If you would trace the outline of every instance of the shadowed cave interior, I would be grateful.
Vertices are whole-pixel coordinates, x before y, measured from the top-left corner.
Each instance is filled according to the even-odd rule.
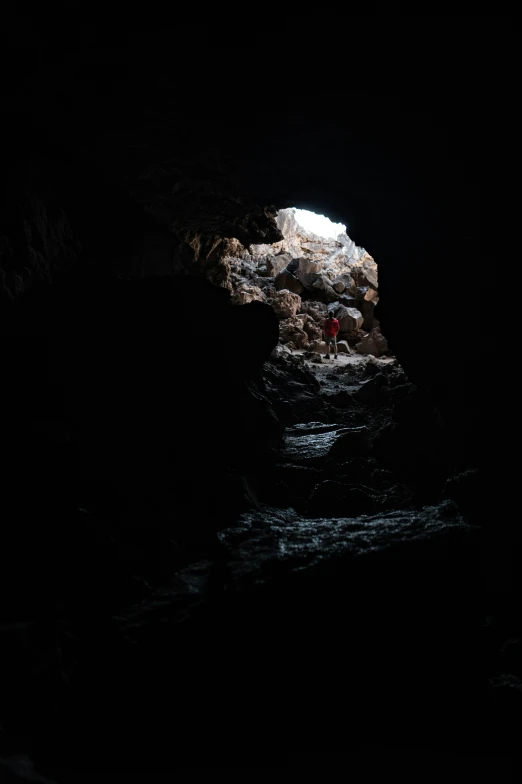
[[[483,407],[486,357],[494,352],[492,331],[485,319],[484,216],[494,221],[487,147],[479,170],[470,137],[480,146],[473,98],[439,88],[436,105],[403,85],[347,91],[342,59],[305,69],[307,90],[265,72],[262,36],[235,50],[201,32],[209,47],[185,79],[178,77],[191,58],[184,30],[131,32],[119,41],[81,34],[69,45],[35,30],[10,42],[20,67],[2,106],[8,140],[4,144],[0,241],[0,312],[2,359],[1,617],[0,769],[7,780],[71,781],[73,773],[168,771],[184,767],[330,767],[370,760],[404,767],[414,756],[426,770],[451,765],[456,775],[482,769],[507,778],[520,729],[522,678],[520,609],[515,600],[521,535],[499,504],[493,424]],[[320,236],[298,224],[296,208],[327,217],[346,228],[336,236]],[[338,357],[326,359],[321,325],[330,308],[340,322]],[[324,76],[331,90],[321,100],[318,87]]]

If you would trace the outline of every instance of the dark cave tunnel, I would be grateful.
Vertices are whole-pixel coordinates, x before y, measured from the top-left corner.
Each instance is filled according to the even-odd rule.
[[[325,753],[358,760],[394,758],[406,745],[418,761],[417,776],[437,753],[483,766],[495,754],[503,771],[520,728],[520,615],[513,596],[520,536],[498,505],[493,423],[484,413],[479,372],[492,348],[493,331],[484,328],[485,276],[484,225],[504,225],[490,194],[498,191],[498,161],[483,151],[495,141],[478,125],[478,96],[435,84],[432,94],[404,84],[347,90],[342,61],[308,67],[309,96],[300,108],[287,77],[266,75],[261,41],[240,78],[233,49],[218,43],[180,84],[190,50],[151,33],[145,65],[129,45],[93,41],[69,48],[40,33],[29,52],[18,46],[19,77],[3,106],[8,155],[3,156],[0,274],[3,396],[2,593],[8,600],[0,618],[3,706],[0,716],[1,775],[19,776],[18,754],[50,781],[66,781],[77,772],[169,770],[185,766],[326,766]],[[402,370],[367,362],[356,380],[337,374],[341,390],[328,399],[308,364],[272,355],[281,329],[271,307],[255,302],[239,307],[231,304],[225,260],[240,246],[279,241],[276,211],[297,205],[349,226],[349,235],[379,262],[378,319]],[[322,75],[329,79],[332,111],[309,115]],[[33,79],[35,54],[40,55],[40,80]]]

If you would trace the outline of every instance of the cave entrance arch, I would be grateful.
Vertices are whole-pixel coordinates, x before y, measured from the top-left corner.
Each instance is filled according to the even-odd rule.
[[[340,323],[339,342],[339,356],[362,355],[385,356],[390,354],[386,339],[381,332],[375,312],[379,300],[377,263],[366,249],[359,246],[350,238],[344,224],[332,222],[329,218],[298,207],[280,209],[276,215],[276,224],[284,239],[271,244],[250,245],[248,258],[236,280],[236,300],[239,305],[257,298],[267,301],[273,308],[280,321],[279,350],[294,352],[310,352],[319,356],[326,351],[321,326],[328,311],[333,310]]]

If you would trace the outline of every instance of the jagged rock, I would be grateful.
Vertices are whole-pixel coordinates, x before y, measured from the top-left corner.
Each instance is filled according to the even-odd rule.
[[[351,354],[351,351],[347,341],[343,340],[338,340],[337,343],[338,353],[344,353]]]
[[[276,358],[289,355],[291,353],[291,349],[288,345],[284,344],[278,343],[273,350],[271,354],[271,358]]]
[[[255,301],[266,302],[266,295],[256,286],[251,286],[243,284],[232,296],[232,303],[236,305],[243,305]]]
[[[320,354],[325,354],[330,353],[330,349],[324,341],[325,340],[317,340],[310,344],[310,348],[311,348],[316,352]],[[333,357],[333,352],[332,355]]]
[[[354,284],[352,277],[346,273],[334,278],[332,286],[339,293],[343,293],[346,289],[351,290]]]
[[[314,351],[309,350],[304,353],[305,357],[311,362],[315,364],[322,364],[323,360],[320,354]]]
[[[280,341],[285,344],[293,344],[294,347],[300,349],[308,346],[309,342],[308,336],[303,327],[303,321],[296,317],[281,320],[279,326]]]
[[[300,244],[302,248],[315,254],[325,254],[323,255],[329,254],[330,250],[324,242],[304,242]]]
[[[329,281],[325,275],[320,275],[313,283],[308,285],[309,290],[313,290],[322,299],[326,301],[327,303],[336,301],[338,294],[332,287]]]
[[[270,276],[274,276],[278,275],[281,271],[285,269],[292,260],[292,255],[284,253],[276,256],[269,256],[266,263],[268,275]]]
[[[301,231],[303,231],[297,222],[295,216],[295,212],[292,208],[278,211],[276,222],[277,226],[287,243],[292,241]]]
[[[287,270],[292,273],[296,273],[298,269],[299,265],[300,258],[294,258],[287,266]]]
[[[314,320],[322,325],[322,321],[323,322],[327,315],[327,310],[326,305],[321,302],[310,300],[301,303],[301,312],[309,314]]]
[[[303,257],[299,259],[299,265],[297,271],[297,277],[305,287],[311,286],[317,278],[318,274],[322,271],[322,263],[310,260]]]
[[[357,286],[369,286],[375,289],[378,289],[378,276],[377,265],[373,259],[369,254],[366,253],[359,261],[350,263],[350,271]]]
[[[308,316],[307,320],[303,324],[303,328],[307,335],[310,341],[320,340],[322,335],[322,330],[321,326],[314,321],[312,317]],[[302,315],[308,315],[307,313]]]
[[[343,554],[375,554],[377,550],[394,557],[390,544],[402,543],[403,547],[410,542],[413,548],[424,547],[424,553],[429,552],[430,540],[440,533],[455,534],[468,531],[469,527],[450,501],[437,506],[423,507],[413,516],[409,510],[393,511],[362,519],[351,517],[349,511],[341,518],[322,517],[315,519],[301,517],[294,509],[264,509],[243,514],[239,524],[219,533],[219,539],[231,554],[229,564],[231,578],[243,585],[249,582],[253,585],[274,580],[280,572],[282,562],[289,562],[294,569],[299,565],[302,569],[315,570],[326,562],[333,560],[337,563]]]
[[[364,320],[360,311],[355,308],[348,308],[344,306],[336,314],[340,327],[340,332],[347,333],[352,333],[361,328]]]
[[[339,297],[339,303],[344,306],[350,308],[357,308],[358,306],[357,298],[344,294]]]
[[[292,274],[287,270],[283,270],[274,278],[274,285],[277,290],[281,290],[286,289],[296,294],[300,294],[303,292],[304,288],[303,284]]]
[[[356,349],[359,354],[371,354],[377,357],[385,353],[389,350],[386,339],[380,331],[379,327],[375,327],[356,344]]]
[[[460,508],[466,515],[470,519],[472,515],[479,515],[481,510],[481,485],[484,480],[483,477],[478,469],[469,469],[461,473],[448,478],[444,486],[442,494],[442,498],[446,498],[451,499],[457,503]]]
[[[356,260],[363,257],[367,253],[364,249],[357,246],[353,240],[349,238],[346,234],[342,234],[337,238],[343,247],[348,258]]]
[[[301,300],[300,296],[287,290],[283,290],[276,293],[272,301],[272,306],[276,314],[279,318],[283,319],[295,316],[301,304]]]
[[[252,244],[250,247],[250,253],[256,260],[260,260],[269,255],[273,255],[273,246],[266,244]]]
[[[340,309],[341,305],[338,300],[334,300],[336,301],[329,302],[327,308],[327,312],[333,311],[335,316],[336,312]]]
[[[366,405],[372,405],[376,403],[380,397],[383,388],[386,382],[380,375],[378,375],[363,382],[355,394],[356,399]]]
[[[375,320],[374,315],[375,307],[377,300],[375,299],[367,301],[369,300],[364,299],[360,306],[361,312],[364,320],[362,325],[363,329],[370,331],[374,328],[375,324]]]

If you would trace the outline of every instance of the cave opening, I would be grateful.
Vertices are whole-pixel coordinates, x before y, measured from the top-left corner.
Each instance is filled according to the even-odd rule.
[[[335,223],[325,216],[313,212],[309,210],[297,208],[293,208],[296,221],[303,228],[323,238],[329,238],[336,239],[339,234],[346,233],[347,227],[341,223]]]
[[[335,347],[335,358],[342,362],[351,357],[389,357],[391,353],[375,313],[379,300],[377,263],[365,248],[359,247],[349,236],[345,225],[308,210],[293,207],[281,209],[276,213],[275,222],[283,238],[270,244],[253,244],[241,250],[236,258],[230,258],[233,301],[238,305],[258,300],[271,305],[279,320],[279,350],[306,356],[307,360],[321,365],[322,358],[329,358],[329,348],[325,342],[324,323],[331,312],[337,323],[338,332]]]

